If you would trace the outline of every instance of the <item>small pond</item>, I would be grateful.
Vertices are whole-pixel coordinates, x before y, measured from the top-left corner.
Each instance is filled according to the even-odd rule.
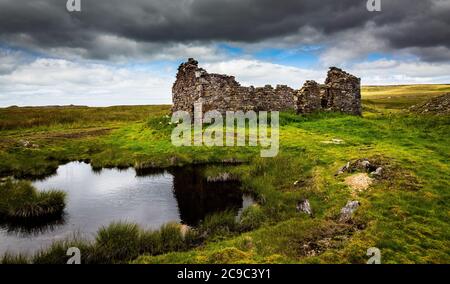
[[[56,240],[61,240],[74,235],[80,235],[86,238],[92,238],[100,227],[109,225],[112,221],[127,221],[139,224],[145,229],[156,229],[167,222],[179,222],[192,226],[197,225],[206,215],[216,212],[233,209],[237,217],[243,209],[253,203],[251,197],[242,194],[237,183],[207,183],[202,173],[203,168],[197,167],[191,167],[172,169],[165,171],[147,173],[139,172],[131,168],[126,170],[114,169],[104,169],[100,171],[94,171],[89,164],[81,162],[73,162],[59,167],[56,174],[43,180],[33,182],[34,186],[40,190],[60,189],[67,192],[67,204],[63,218],[42,224],[13,225],[9,224],[0,224],[0,254],[7,252],[14,252],[33,253],[42,248],[46,247]]]

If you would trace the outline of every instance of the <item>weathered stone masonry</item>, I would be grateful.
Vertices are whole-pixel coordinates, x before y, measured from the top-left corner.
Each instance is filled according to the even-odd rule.
[[[275,89],[269,85],[259,88],[242,86],[231,76],[207,73],[204,69],[198,67],[198,62],[190,58],[186,63],[181,64],[173,88],[173,111],[186,111],[192,114],[194,103],[201,102],[203,106],[203,111],[216,110],[222,113],[229,111],[247,111],[251,110],[258,111],[280,111],[294,109],[299,113],[309,113],[322,110],[329,111],[339,111],[357,115],[361,114],[360,79],[337,68],[330,68],[325,85],[320,85],[313,81],[307,81],[301,90],[296,90],[284,85],[278,85]]]

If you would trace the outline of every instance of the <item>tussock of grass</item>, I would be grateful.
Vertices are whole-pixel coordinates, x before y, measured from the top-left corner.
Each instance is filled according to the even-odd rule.
[[[208,215],[199,225],[199,231],[204,235],[211,239],[216,238],[223,238],[232,234],[238,231],[238,224],[235,215],[233,211],[225,211]]]
[[[199,236],[195,230],[188,230],[184,235],[181,229],[181,225],[173,223],[167,224],[163,226],[158,230],[153,231],[149,230],[142,230],[137,224],[122,222],[114,222],[108,226],[100,228],[93,242],[83,239],[78,236],[74,236],[62,241],[55,242],[48,248],[42,250],[32,257],[30,262],[37,264],[65,264],[71,256],[66,255],[68,248],[75,247],[81,250],[81,262],[84,264],[104,264],[127,263],[136,258],[141,254],[150,255],[158,255],[170,252],[185,251],[200,243]],[[21,256],[15,256],[11,254],[6,254],[3,258],[4,263],[11,263],[22,262],[26,259]]]
[[[8,221],[11,220],[38,219],[62,215],[65,206],[66,192],[54,190],[53,191],[39,192],[29,182],[23,181],[14,181],[9,179],[4,183],[0,184],[0,218]]]
[[[140,228],[136,224],[122,223],[111,223],[108,227],[104,227],[99,230],[96,237],[95,250],[105,261],[109,259],[114,261],[119,260],[128,261],[137,257],[140,249]]]
[[[30,261],[27,256],[20,254],[16,255],[11,253],[5,253],[0,259],[0,264],[7,264],[5,265],[12,264],[30,264]]]
[[[171,223],[164,225],[157,231],[139,229],[139,225],[121,222],[111,224],[107,227],[101,228],[97,234],[95,243],[93,244],[95,257],[93,259],[95,263],[119,263],[128,262],[136,258],[139,254],[154,255],[163,254],[168,252],[183,251],[193,247],[194,244],[198,242],[196,233],[192,230],[188,230],[184,236],[181,230],[181,225],[175,223]]]
[[[140,253],[150,255],[157,255],[175,251],[181,251],[186,250],[195,246],[201,242],[200,237],[198,233],[195,229],[188,229],[183,235],[183,232],[180,232],[180,225],[175,223],[170,223],[162,226],[159,230],[153,231],[143,231],[140,236]]]
[[[42,250],[35,254],[31,259],[31,263],[36,264],[66,264],[71,256],[67,256],[68,249],[74,247],[79,249],[81,253],[81,263],[86,264],[92,263],[96,263],[96,260],[99,258],[95,251],[95,247],[88,241],[84,239],[77,235],[75,235],[64,240],[54,242],[50,247]]]
[[[240,219],[240,221],[239,225],[241,230],[244,231],[251,231],[256,229],[260,227],[264,222],[266,218],[266,217],[262,209],[259,205],[252,205],[244,210]]]

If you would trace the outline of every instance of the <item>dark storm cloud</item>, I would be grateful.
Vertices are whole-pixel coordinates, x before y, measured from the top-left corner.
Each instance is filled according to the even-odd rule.
[[[293,33],[306,24],[328,32],[338,31],[364,23],[370,14],[365,12],[365,2],[352,0],[330,1],[310,1],[288,0],[284,1],[262,0],[164,0],[156,1],[134,0],[129,1],[115,0],[81,0],[83,12],[69,14],[65,9],[65,0],[3,0],[0,5],[0,33],[12,34],[23,33],[31,35],[42,44],[54,45],[59,40],[61,44],[71,43],[72,33],[79,37],[80,33],[90,36],[100,33],[112,34],[141,41],[157,41],[226,40],[251,42]]]
[[[305,27],[311,28],[324,38],[338,38],[339,33],[349,32],[363,29],[367,23],[374,23],[376,28],[374,32],[376,37],[387,42],[391,48],[408,48],[415,51],[419,56],[428,54],[431,48],[439,46],[444,50],[450,49],[450,1],[442,0],[382,0],[383,13],[371,13],[366,10],[366,0],[279,0],[159,0],[155,1],[135,0],[82,0],[82,13],[67,13],[66,8],[66,0],[0,0],[0,42],[19,45],[30,48],[77,48],[87,50],[86,56],[93,57],[106,58],[108,53],[108,43],[103,42],[100,49],[98,37],[102,35],[115,36],[147,44],[160,45],[181,42],[194,42],[229,41],[245,43],[253,43],[273,40],[298,34]],[[443,56],[423,56],[430,60]]]

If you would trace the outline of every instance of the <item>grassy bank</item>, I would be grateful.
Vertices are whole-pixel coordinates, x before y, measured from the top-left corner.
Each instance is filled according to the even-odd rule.
[[[15,257],[21,259],[26,258],[28,262],[36,264],[65,264],[70,257],[66,255],[68,248],[73,247],[79,248],[82,254],[82,263],[89,264],[122,263],[126,263],[134,259],[140,254],[144,253],[150,255],[162,254],[166,252],[183,251],[193,247],[197,237],[193,232],[189,231],[183,233],[179,224],[167,224],[160,229],[155,231],[149,231],[143,230],[134,224],[119,222],[99,229],[94,241],[88,241],[75,236],[66,240],[54,243],[50,248],[43,250],[30,258],[19,256]],[[13,256],[9,255],[4,261],[9,261]]]
[[[367,249],[374,246],[381,250],[383,263],[450,263],[450,182],[448,174],[450,170],[450,117],[418,116],[405,111],[413,104],[447,90],[435,85],[422,90],[417,87],[405,87],[363,88],[364,113],[362,118],[333,113],[323,113],[303,117],[290,113],[281,113],[280,154],[274,159],[261,159],[257,148],[239,147],[210,148],[206,147],[173,147],[170,141],[171,127],[168,123],[169,106],[148,107],[140,117],[122,120],[112,118],[114,111],[109,108],[95,110],[102,119],[53,124],[13,127],[11,122],[2,122],[9,127],[0,132],[0,173],[4,175],[37,176],[54,171],[59,163],[75,160],[89,160],[94,167],[122,167],[133,166],[139,169],[187,165],[187,164],[245,162],[232,168],[230,174],[240,177],[243,189],[253,194],[260,204],[247,210],[238,225],[226,215],[210,217],[198,229],[208,236],[185,246],[154,249],[152,234],[143,239],[144,233],[132,226],[124,231],[133,231],[134,237],[130,244],[145,243],[152,248],[144,249],[138,245],[129,252],[120,253],[117,262],[158,263],[365,263]],[[386,171],[382,177],[373,179],[372,185],[367,190],[355,191],[344,182],[353,173],[335,174],[344,164],[363,158],[382,164]],[[114,234],[103,233],[101,238],[86,246],[87,253],[100,242],[114,258],[116,244]],[[340,222],[340,209],[352,200],[358,200],[361,204],[350,222]],[[313,218],[296,210],[297,202],[308,198],[314,213]],[[8,110],[3,110],[3,120],[9,121]],[[41,112],[34,109],[34,116]],[[343,141],[334,144],[333,139]],[[59,257],[64,249],[59,249]]]
[[[198,228],[189,228],[180,224],[170,223],[163,226],[158,230],[144,230],[135,224],[122,222],[113,223],[106,227],[100,228],[94,240],[90,241],[75,235],[64,240],[53,243],[49,248],[40,251],[34,255],[30,256],[22,255],[16,255],[9,253],[0,258],[0,263],[65,264],[71,256],[67,256],[67,250],[73,246],[81,250],[83,263],[88,264],[108,264],[127,263],[135,259],[140,255],[144,254],[148,256],[153,255],[160,255],[171,252],[182,252],[199,246],[209,240],[223,239],[237,234],[244,231],[248,230],[247,221],[240,222],[236,220],[233,212],[222,212],[207,217]]]
[[[20,221],[35,220],[61,216],[64,209],[66,196],[65,192],[55,190],[42,192],[37,191],[29,182],[21,181],[15,181],[8,179],[4,182],[0,183],[0,220],[9,222]]]

